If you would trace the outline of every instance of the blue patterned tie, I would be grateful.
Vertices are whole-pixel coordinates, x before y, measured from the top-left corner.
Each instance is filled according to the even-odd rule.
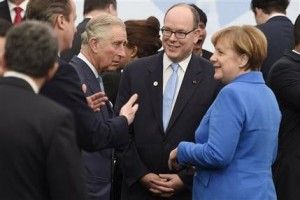
[[[165,132],[166,130],[171,116],[172,106],[176,90],[178,77],[177,71],[179,66],[177,63],[173,63],[172,62],[171,67],[173,71],[167,83],[164,91],[163,100],[163,125]]]

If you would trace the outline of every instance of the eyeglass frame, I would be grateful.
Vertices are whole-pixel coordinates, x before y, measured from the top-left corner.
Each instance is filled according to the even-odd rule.
[[[174,36],[178,39],[185,39],[187,35],[196,30],[197,28],[192,29],[192,30],[187,32],[181,31],[175,31],[169,30],[164,27],[162,27],[161,30],[163,36],[167,37],[171,37],[174,32]],[[171,33],[170,35],[165,35],[164,32],[167,31]],[[178,37],[177,33],[178,34],[184,34],[184,37]]]

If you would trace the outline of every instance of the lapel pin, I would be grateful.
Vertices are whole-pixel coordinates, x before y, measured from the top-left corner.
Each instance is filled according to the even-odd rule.
[[[192,81],[193,84],[197,84],[197,81],[195,80]]]
[[[156,81],[154,81],[153,84],[153,86],[158,86],[158,82]]]

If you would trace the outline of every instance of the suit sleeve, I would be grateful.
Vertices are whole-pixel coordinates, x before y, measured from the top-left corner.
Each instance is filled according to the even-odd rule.
[[[274,92],[276,96],[279,101],[283,106],[295,111],[300,112],[300,73],[299,64],[280,61],[276,63],[270,73],[269,78],[270,82],[270,86]]]
[[[41,93],[42,93],[69,109],[74,114],[77,136],[77,140],[80,147],[87,151],[97,151],[106,148],[113,148],[127,144],[129,139],[128,130],[128,124],[126,118],[123,116],[119,116],[106,121],[102,122],[97,118],[95,113],[89,108],[81,88],[80,81],[77,73],[71,65],[65,64],[66,65],[61,65],[55,77],[43,87]]]
[[[243,107],[234,91],[226,89],[221,91],[214,103],[210,114],[204,116],[200,125],[201,130],[201,123],[209,123],[208,128],[208,141],[202,144],[198,143],[185,142],[181,142],[178,147],[178,153],[177,155],[179,163],[183,164],[187,164],[196,166],[200,168],[223,168],[229,165],[233,159],[240,136],[240,132],[241,132],[245,115]]]
[[[138,181],[143,176],[148,173],[150,173],[147,168],[143,163],[138,153],[135,143],[134,131],[133,130],[134,122],[130,127],[129,131],[130,135],[130,141],[128,146],[126,147],[121,156],[121,167],[123,171],[124,179],[128,186],[131,186]],[[129,67],[127,67],[122,74],[119,88],[115,106],[116,112],[118,113],[123,105],[127,102],[132,94],[131,88],[131,84],[130,80],[132,80],[130,76],[130,74]]]
[[[81,175],[83,173],[82,169],[80,152],[76,143],[74,122],[70,112],[69,114],[57,116],[60,118],[55,120],[59,122],[59,124],[55,124],[56,126],[53,133],[52,137],[50,139],[47,155],[47,177],[51,199],[67,199],[80,200],[85,199],[85,187],[83,179]]]

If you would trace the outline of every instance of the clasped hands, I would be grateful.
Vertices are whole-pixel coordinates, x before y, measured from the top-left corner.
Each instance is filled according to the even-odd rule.
[[[166,198],[171,196],[177,191],[183,188],[184,184],[180,178],[177,174],[162,174],[148,173],[140,179],[141,184],[145,186],[149,191],[153,193],[153,195],[162,197],[166,197]]]

